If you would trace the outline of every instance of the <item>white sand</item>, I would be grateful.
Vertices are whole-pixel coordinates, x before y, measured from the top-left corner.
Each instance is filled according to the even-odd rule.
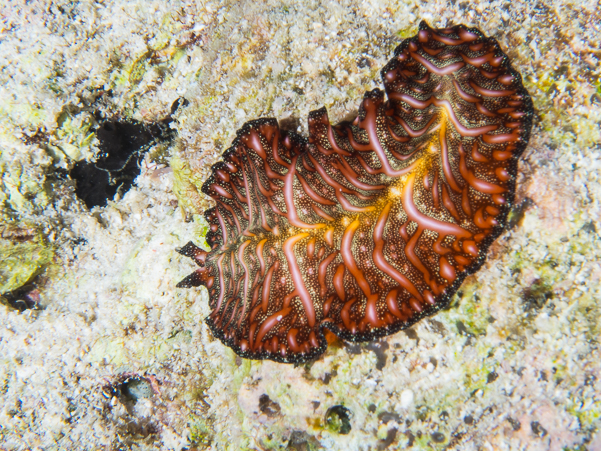
[[[55,258],[40,280],[39,293],[42,310],[21,312],[0,304],[0,450],[125,449],[326,449],[339,450],[398,449],[527,450],[601,449],[601,359],[598,342],[601,329],[601,249],[599,245],[601,184],[600,10],[596,1],[531,1],[284,2],[84,1],[16,0],[0,5],[0,110],[1,222],[17,231],[33,226],[55,247]],[[192,270],[192,263],[175,253],[175,248],[198,238],[204,223],[184,221],[210,204],[196,190],[244,121],[264,116],[299,119],[303,132],[308,112],[325,104],[334,123],[357,109],[364,91],[380,85],[379,72],[403,38],[414,34],[421,19],[437,27],[460,23],[476,26],[499,41],[532,94],[538,118],[520,168],[518,199],[530,198],[534,202],[518,225],[497,240],[484,267],[465,282],[456,306],[384,340],[385,365],[379,370],[374,345],[332,348],[310,367],[242,360],[212,337],[202,320],[208,312],[206,292],[176,289],[174,285]],[[191,102],[176,112],[177,137],[168,150],[176,173],[147,160],[134,188],[118,201],[89,212],[66,180],[50,183],[55,168],[95,155],[94,114],[151,122],[163,119],[179,96]],[[129,404],[109,388],[134,376],[145,377],[154,395]],[[350,433],[342,436],[324,417],[328,408],[342,404],[352,412]],[[16,245],[7,231],[2,247]],[[29,141],[39,129],[43,139]]]

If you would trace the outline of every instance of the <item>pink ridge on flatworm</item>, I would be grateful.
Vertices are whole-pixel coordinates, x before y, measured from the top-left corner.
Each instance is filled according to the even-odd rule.
[[[436,30],[422,22],[417,36],[403,41],[382,71],[386,95],[378,89],[366,93],[355,120],[331,126],[325,107],[309,114],[309,139],[279,128],[276,119],[260,119],[246,123],[203,187],[203,192],[213,198],[217,205],[204,213],[210,226],[206,238],[212,250],[205,252],[190,242],[178,251],[194,259],[200,268],[179,283],[178,287],[206,286],[212,312],[206,320],[214,335],[242,357],[299,363],[320,356],[327,347],[324,328],[349,341],[364,341],[391,334],[446,306],[465,278],[481,266],[491,242],[502,232],[514,196],[518,157],[526,147],[532,125],[533,109],[531,99],[498,43],[476,29],[459,26]]]

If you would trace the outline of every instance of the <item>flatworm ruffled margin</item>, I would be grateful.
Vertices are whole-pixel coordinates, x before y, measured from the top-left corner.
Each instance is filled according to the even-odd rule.
[[[205,213],[210,228],[206,238],[212,250],[206,253],[190,242],[179,251],[192,258],[201,267],[181,282],[178,287],[207,286],[212,312],[206,320],[214,335],[242,357],[299,363],[320,356],[327,347],[324,328],[349,341],[364,341],[392,334],[445,307],[467,275],[481,268],[490,244],[502,233],[514,195],[518,159],[528,143],[534,112],[529,94],[496,41],[477,30],[460,25],[435,31],[422,22],[417,36],[404,40],[382,71],[387,100],[379,89],[366,93],[356,120],[331,126],[325,108],[309,113],[309,138],[279,129],[276,119],[260,119],[246,123],[202,188],[217,204]]]

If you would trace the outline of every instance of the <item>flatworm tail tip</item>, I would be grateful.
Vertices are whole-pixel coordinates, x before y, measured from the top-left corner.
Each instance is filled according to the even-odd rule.
[[[459,26],[433,30],[422,20],[417,35],[403,41],[381,73],[385,90],[367,91],[354,121],[331,125],[325,107],[309,113],[309,138],[281,129],[275,119],[259,119],[246,123],[216,166],[201,190],[217,203],[204,213],[210,228],[205,238],[212,250],[205,252],[190,242],[177,251],[195,261],[200,268],[179,283],[178,287],[206,286],[211,312],[206,321],[214,335],[242,357],[296,363],[316,358],[327,349],[324,328],[349,341],[364,341],[392,334],[445,307],[467,275],[482,267],[489,246],[503,230],[514,195],[518,159],[528,143],[533,117],[532,102],[517,73],[494,39],[485,37],[478,29]]]

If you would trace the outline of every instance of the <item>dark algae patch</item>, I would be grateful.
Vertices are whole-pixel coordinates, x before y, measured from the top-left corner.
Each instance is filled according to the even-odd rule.
[[[341,405],[337,405],[328,409],[325,415],[325,423],[327,428],[332,432],[340,434],[345,435],[349,434],[352,428],[350,422],[352,414],[349,409]]]
[[[114,199],[117,194],[121,197],[130,189],[135,179],[140,173],[140,163],[151,146],[160,142],[170,142],[174,137],[174,132],[169,126],[173,120],[172,116],[178,109],[188,103],[185,99],[179,98],[172,105],[170,114],[165,119],[152,123],[144,123],[134,120],[102,119],[96,131],[96,136],[99,142],[99,152],[95,161],[78,161],[70,171],[70,176],[76,183],[76,195],[85,202],[86,206],[90,209],[96,206],[105,206],[108,200]]]
[[[76,183],[76,194],[90,209],[97,206],[105,206],[108,200],[112,200],[118,192],[120,197],[131,188],[134,180],[140,173],[139,165],[144,153],[155,140],[161,136],[162,131],[159,126],[147,126],[137,121],[123,122],[115,120],[105,120],[99,127],[96,133],[99,141],[100,154],[95,162],[90,162],[83,160],[76,163],[70,172],[70,176]]]

